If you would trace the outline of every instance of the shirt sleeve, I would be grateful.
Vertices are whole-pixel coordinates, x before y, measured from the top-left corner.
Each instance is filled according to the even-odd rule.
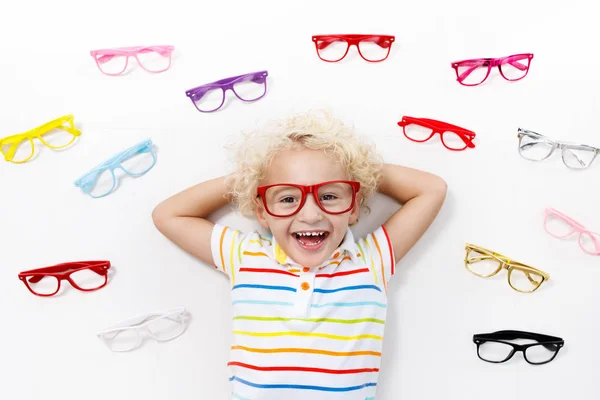
[[[372,271],[377,285],[387,293],[387,285],[395,272],[395,259],[390,239],[384,226],[382,225],[373,232],[369,234],[364,238],[357,241],[357,245],[361,253],[364,257],[364,261]]]
[[[242,247],[247,237],[247,235],[239,231],[223,225],[215,224],[213,228],[211,239],[211,248],[214,266],[218,270],[226,274],[230,279],[233,285],[236,272],[239,270],[242,256]]]

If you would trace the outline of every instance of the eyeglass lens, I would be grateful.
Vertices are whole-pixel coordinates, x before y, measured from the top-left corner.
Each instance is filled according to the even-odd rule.
[[[404,127],[404,132],[409,139],[419,142],[423,142],[429,140],[434,135],[434,129],[416,124],[409,124]],[[457,133],[450,131],[443,131],[440,136],[444,145],[453,150],[464,150],[467,146],[465,142]]]
[[[478,353],[479,357],[486,361],[493,362],[502,362],[508,359],[514,349],[510,344],[492,341],[486,341],[478,345]],[[524,355],[527,361],[534,364],[539,364],[547,362],[554,358],[559,348],[556,344],[537,344],[525,349],[525,353]]]

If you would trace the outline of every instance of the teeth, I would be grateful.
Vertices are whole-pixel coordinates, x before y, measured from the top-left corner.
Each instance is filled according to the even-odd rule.
[[[300,233],[296,233],[296,235],[301,236],[323,236],[324,234],[324,232],[298,232]]]

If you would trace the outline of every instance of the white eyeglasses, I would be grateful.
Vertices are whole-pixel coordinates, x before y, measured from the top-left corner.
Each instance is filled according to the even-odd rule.
[[[108,346],[110,350],[117,352],[124,352],[133,350],[139,347],[142,343],[143,337],[147,336],[161,342],[172,340],[184,333],[187,327],[189,316],[184,307],[180,307],[160,312],[139,315],[119,323],[113,327],[98,332],[97,336]]]

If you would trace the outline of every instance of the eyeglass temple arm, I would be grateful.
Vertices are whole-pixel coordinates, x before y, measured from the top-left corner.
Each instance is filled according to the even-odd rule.
[[[316,42],[318,50],[323,50],[335,42],[347,42],[347,39],[340,37],[322,37],[320,38],[316,38]],[[372,36],[378,40],[369,40],[369,37],[359,40],[362,41],[367,41],[374,42],[382,48],[389,48],[391,45],[394,39],[385,37],[377,36]]]
[[[481,335],[489,338],[503,340],[527,339],[534,340],[540,342],[564,342],[562,338],[530,332],[520,331],[504,330],[506,331],[499,331],[489,334]],[[556,351],[560,344],[543,344],[543,346],[552,351]]]
[[[322,50],[326,48],[330,45],[336,42],[346,42],[346,40],[342,38],[336,37],[323,37],[319,38],[316,38],[316,45],[318,50]]]
[[[516,68],[522,71],[528,70],[528,66],[523,64],[519,62],[520,60],[529,59],[529,58],[530,57],[521,55],[519,56],[512,56],[505,59],[500,62],[503,63],[501,62],[507,63]]]
[[[467,259],[467,261],[468,263],[477,262],[485,260],[493,259],[493,257],[489,255],[484,255],[480,257],[472,257]]]
[[[181,318],[185,323],[189,319],[189,314],[185,307],[178,307],[173,309],[152,313],[140,314],[119,322],[115,325],[97,332],[99,336],[105,333],[119,329],[137,329],[142,325],[153,320],[165,318],[175,321],[177,318]]]
[[[43,268],[22,272],[21,274],[34,273],[38,273],[42,274],[47,273],[57,273],[64,272],[81,268],[86,267],[93,271],[99,275],[105,275],[110,267],[110,261],[86,261],[82,262],[72,262],[64,263],[49,267]],[[28,281],[31,283],[37,283],[43,279],[45,275],[36,275],[29,278]]]
[[[152,46],[150,47],[142,49],[135,53],[142,53],[155,52],[159,54],[164,57],[168,57],[171,53],[172,49],[159,46]],[[121,56],[128,56],[128,54],[104,54],[97,58],[97,61],[102,64],[111,61],[114,57]]]
[[[555,215],[556,216],[579,229],[586,231],[589,231],[582,224],[570,217],[559,211],[555,209],[550,207],[546,207],[545,211],[547,216],[551,214]]]
[[[71,123],[73,123],[73,115],[66,115],[68,116],[61,117],[57,119],[35,128],[23,134],[29,136],[36,136],[44,134],[54,129],[62,129],[74,135],[74,136],[78,136],[82,133],[79,130],[70,126]],[[65,126],[65,124],[69,124],[70,125]]]

